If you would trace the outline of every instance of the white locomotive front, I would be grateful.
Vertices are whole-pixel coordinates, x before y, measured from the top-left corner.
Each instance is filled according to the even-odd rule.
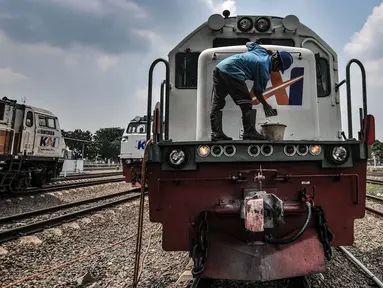
[[[147,116],[147,130],[153,122],[153,134],[148,131],[143,164],[142,186],[148,185],[149,209],[150,221],[162,224],[162,246],[165,251],[188,251],[193,261],[193,287],[197,287],[199,279],[228,279],[250,281],[267,281],[301,276],[325,271],[327,259],[331,259],[331,246],[352,245],[354,240],[354,220],[365,217],[366,167],[370,147],[375,139],[374,117],[367,112],[366,77],[362,62],[353,58],[346,66],[346,80],[339,82],[336,52],[312,30],[300,22],[296,16],[277,17],[260,15],[229,17],[229,11],[224,11],[224,17],[217,14],[189,34],[169,54],[169,59],[155,59],[149,69]],[[232,54],[245,52],[247,42],[254,42],[270,50],[285,50],[293,54],[294,64],[282,74],[274,73],[263,94],[269,104],[279,112],[277,116],[269,117],[269,121],[282,123],[287,127],[281,137],[257,141],[241,140],[241,110],[227,97],[223,115],[223,130],[234,140],[222,141],[211,141],[209,120],[212,86],[212,73],[218,62]],[[353,137],[352,121],[350,65],[355,62],[362,71],[363,106],[360,110],[360,128],[357,139]],[[154,67],[161,62],[165,65],[165,81],[166,93],[154,107],[152,123],[152,84]],[[339,95],[339,88],[343,83],[347,85],[348,139],[342,129]],[[253,98],[253,110],[258,112],[257,125],[267,120],[257,100]],[[139,232],[142,230],[145,189],[141,189]],[[137,246],[136,271],[140,271],[139,246]],[[135,273],[133,283],[137,283],[139,273]],[[165,128],[158,124],[165,118]]]
[[[126,130],[124,131],[121,142],[121,147],[120,158],[122,162],[123,172],[127,183],[132,183],[133,185],[137,182],[140,182],[140,172],[143,155],[146,142],[146,125],[147,121],[146,116],[143,117],[137,116],[130,122]]]
[[[18,104],[17,101],[4,97],[0,102],[0,166],[1,170],[0,175],[0,188],[3,190],[11,190],[33,186],[41,187],[44,184],[50,182],[50,179],[58,176],[61,171],[62,165],[62,135],[58,119],[54,114],[49,111],[23,104]]]

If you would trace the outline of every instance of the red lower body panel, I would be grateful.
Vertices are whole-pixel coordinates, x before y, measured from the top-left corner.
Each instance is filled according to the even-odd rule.
[[[197,170],[176,172],[162,171],[160,164],[148,163],[148,177],[150,216],[151,222],[160,222],[163,226],[163,249],[167,251],[192,251],[195,237],[195,220],[201,211],[210,211],[208,219],[209,230],[207,234],[209,241],[209,248],[203,277],[262,281],[293,277],[325,270],[324,249],[318,237],[314,211],[306,230],[298,240],[285,245],[266,244],[263,240],[265,235],[271,235],[275,238],[286,238],[297,233],[304,225],[307,213],[300,195],[304,189],[315,206],[323,208],[329,229],[333,235],[331,246],[350,245],[354,242],[354,220],[365,216],[365,184],[366,166],[365,161],[355,162],[353,168],[347,168],[337,171],[322,168],[316,163],[262,163],[262,169],[270,171],[274,168],[274,173],[264,173],[265,177],[261,189],[268,194],[273,194],[284,203],[283,223],[270,229],[258,222],[264,218],[258,212],[268,208],[259,206],[254,202],[247,219],[233,203],[244,200],[244,192],[258,189],[252,173],[246,175],[247,180],[240,183],[229,180],[230,176],[247,169],[257,169],[259,165],[244,163],[227,164],[223,163],[207,163],[199,165]],[[291,175],[282,181],[276,175]]]
[[[136,183],[140,183],[141,167],[142,162],[133,163],[129,165],[126,164],[123,159],[123,174],[127,183],[131,183],[135,185]]]
[[[246,245],[242,242],[234,238],[224,234],[209,234],[209,248],[207,262],[202,276],[207,278],[224,279],[231,279],[257,281],[264,281],[280,279],[306,275],[312,273],[321,272],[325,270],[325,262],[323,249],[322,245],[317,236],[315,229],[310,229],[305,232],[304,237],[288,245],[261,245],[263,244]]]

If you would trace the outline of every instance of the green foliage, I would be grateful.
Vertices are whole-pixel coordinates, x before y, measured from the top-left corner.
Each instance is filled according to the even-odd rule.
[[[84,131],[80,129],[76,129],[73,131],[66,131],[62,130],[62,135],[64,136],[66,145],[74,152],[74,157],[76,158],[80,158],[84,156],[86,158],[90,159],[94,159],[97,155],[97,149],[95,143],[92,142],[93,139],[92,134],[90,131]],[[83,144],[84,146],[84,155],[82,155],[82,154]],[[83,140],[88,142],[78,141],[76,140]],[[71,138],[72,139],[67,139],[67,138]]]
[[[110,160],[118,161],[118,156],[120,153],[120,145],[122,136],[124,129],[117,127],[110,128],[102,128],[98,130],[93,134],[89,131],[84,131],[80,129],[76,129],[73,131],[66,131],[62,130],[62,133],[65,138],[65,142],[68,147],[73,150],[76,158],[82,157],[82,150],[84,144],[84,157],[90,160],[94,160],[100,158],[103,160],[112,159]]]
[[[382,185],[378,185],[366,183],[368,184],[366,186],[367,194],[376,196],[380,197],[383,196],[383,192]]]
[[[378,140],[375,140],[375,141],[372,146],[372,151],[375,155],[378,158],[382,159],[383,155],[383,143]]]
[[[102,128],[96,131],[94,135],[94,140],[96,144],[99,157],[103,159],[110,159],[116,161],[118,160],[118,155],[120,154],[121,140],[124,129],[116,127],[110,128]]]

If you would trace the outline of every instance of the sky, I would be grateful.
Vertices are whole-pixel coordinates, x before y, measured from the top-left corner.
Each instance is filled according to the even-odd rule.
[[[232,15],[270,15],[283,17],[292,14],[297,15],[302,22],[316,32],[338,53],[339,61],[340,79],[344,79],[346,62],[351,58],[359,58],[366,66],[368,81],[369,113],[376,115],[377,138],[383,139],[383,131],[378,128],[383,119],[379,114],[383,103],[380,99],[383,83],[380,78],[383,73],[383,5],[381,1],[319,0],[314,1],[300,0],[281,1],[277,0],[145,0],[0,0],[0,95],[20,101],[25,97],[26,103],[52,111],[59,117],[62,129],[69,130],[77,128],[93,131],[106,127],[126,127],[129,121],[136,116],[145,114],[148,76],[148,69],[153,60],[160,57],[166,58],[169,51],[190,32],[207,20],[212,13],[221,13],[225,9],[229,9]],[[354,127],[357,122],[357,109],[361,103],[360,86],[358,82],[353,89]],[[345,104],[345,87],[341,88],[341,101]],[[156,80],[163,71],[159,67],[155,72]],[[358,76],[357,69],[352,68],[352,75]],[[158,91],[159,84],[155,84],[154,91]],[[347,117],[343,112],[343,120]]]

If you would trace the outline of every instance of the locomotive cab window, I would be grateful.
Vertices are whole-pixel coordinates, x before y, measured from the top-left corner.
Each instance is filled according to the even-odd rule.
[[[244,45],[248,42],[250,42],[250,39],[246,38],[215,38],[213,41],[213,48],[219,47],[234,46],[240,45]]]
[[[33,125],[33,113],[32,111],[28,111],[26,117],[26,121],[25,125],[28,127],[32,127]]]
[[[178,89],[197,89],[197,78],[198,62],[198,58],[201,52],[182,52],[175,55],[175,63],[176,67],[175,76],[175,87]]]
[[[0,121],[3,121],[4,120],[5,112],[5,104],[4,102],[0,102]]]
[[[129,124],[129,125],[126,132],[129,133],[137,133],[142,134],[146,133],[146,124],[132,123],[133,124]]]
[[[264,38],[256,40],[256,43],[262,45],[272,45],[285,46],[294,47],[295,45],[295,43],[293,39],[275,39],[267,38]]]
[[[330,95],[331,91],[331,84],[330,73],[329,64],[326,58],[320,57],[319,53],[315,54],[316,65],[317,87],[317,91],[318,97],[326,97]]]
[[[53,118],[43,116],[39,116],[39,125],[40,127],[44,127],[54,129],[56,129],[56,126],[55,119]]]

